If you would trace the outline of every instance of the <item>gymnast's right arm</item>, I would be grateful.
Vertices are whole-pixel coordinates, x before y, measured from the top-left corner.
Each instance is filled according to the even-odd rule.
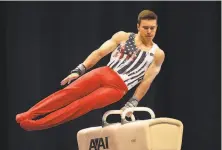
[[[93,51],[87,58],[83,63],[83,65],[87,68],[85,69],[90,69],[92,67],[100,60],[105,56],[107,55],[115,49],[118,45],[124,38],[125,35],[126,37],[126,33],[122,31],[120,31],[116,33],[112,36],[112,38],[103,43],[98,49]]]
[[[86,58],[84,62],[79,65],[73,70],[72,69],[71,74],[61,81],[61,85],[65,85],[68,81],[68,83],[72,81],[71,80],[75,79],[84,74],[86,71],[87,70],[91,68],[97,63],[105,56],[112,52],[118,45],[122,41],[128,38],[128,33],[127,33],[123,31],[120,31],[116,33],[112,36],[112,38],[103,43],[99,48],[95,50]]]

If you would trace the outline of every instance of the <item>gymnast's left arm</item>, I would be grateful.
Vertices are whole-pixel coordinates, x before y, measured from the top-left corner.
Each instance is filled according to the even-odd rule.
[[[159,73],[161,69],[161,67],[163,63],[165,58],[165,54],[162,50],[158,49],[155,54],[154,56],[154,60],[150,66],[145,73],[144,77],[140,84],[139,85],[136,89],[134,94],[132,98],[129,99],[129,100],[122,109],[123,111],[126,108],[133,107],[137,107],[137,106],[139,102],[145,95],[149,89],[152,83],[155,78]]]

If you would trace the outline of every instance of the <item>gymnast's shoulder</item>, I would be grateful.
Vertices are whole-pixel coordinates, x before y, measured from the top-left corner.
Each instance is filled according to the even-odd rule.
[[[119,42],[128,40],[128,39],[130,35],[131,34],[133,34],[131,32],[119,31],[115,32],[112,36],[112,39],[116,40],[114,41],[119,41]]]

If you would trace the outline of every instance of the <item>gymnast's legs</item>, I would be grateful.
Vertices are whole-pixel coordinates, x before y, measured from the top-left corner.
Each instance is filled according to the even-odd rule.
[[[74,119],[83,115],[92,110],[104,107],[118,101],[124,96],[127,91],[127,88],[125,84],[122,80],[113,70],[106,66],[107,67],[101,67],[93,70],[85,74],[69,85],[63,89],[56,92],[50,95],[42,100],[32,107],[27,111],[16,116],[16,121],[21,124],[19,125],[24,129],[28,131],[37,130],[41,130],[50,128],[66,122]],[[39,119],[35,120],[35,118],[42,115],[47,115]]]

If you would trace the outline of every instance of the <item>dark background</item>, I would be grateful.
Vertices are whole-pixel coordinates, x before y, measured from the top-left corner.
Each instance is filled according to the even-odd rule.
[[[2,105],[7,121],[4,121],[2,130],[7,133],[4,137],[7,141],[5,143],[8,150],[78,150],[77,144],[76,135],[79,130],[93,126],[101,126],[101,118],[104,112],[111,109],[120,109],[127,100],[132,96],[135,89],[133,89],[119,102],[102,109],[93,111],[77,119],[53,128],[47,130],[28,132],[23,130],[15,121],[15,115],[26,110],[43,98],[56,91],[62,88],[60,82],[68,73],[86,58],[91,52],[99,47],[104,41],[109,39],[114,33],[121,30],[129,32],[137,32],[136,26],[138,13],[144,9],[150,9],[156,12],[159,17],[159,28],[155,39],[153,40],[165,51],[166,59],[160,73],[154,81],[149,91],[143,99],[139,106],[149,107],[154,110],[156,117],[168,117],[177,119],[182,121],[184,125],[184,133],[183,137],[182,150],[220,150],[220,135],[221,131],[220,112],[220,82],[221,30],[221,2],[124,2],[60,2],[0,2],[1,17],[0,20],[1,41],[0,50],[5,54],[6,72],[7,78],[4,93],[7,97],[6,101],[2,98]],[[109,60],[109,55],[101,60],[95,67],[106,65]],[[138,113],[139,119],[146,119],[150,116],[145,113]],[[110,121],[118,121],[118,117],[114,116]]]

